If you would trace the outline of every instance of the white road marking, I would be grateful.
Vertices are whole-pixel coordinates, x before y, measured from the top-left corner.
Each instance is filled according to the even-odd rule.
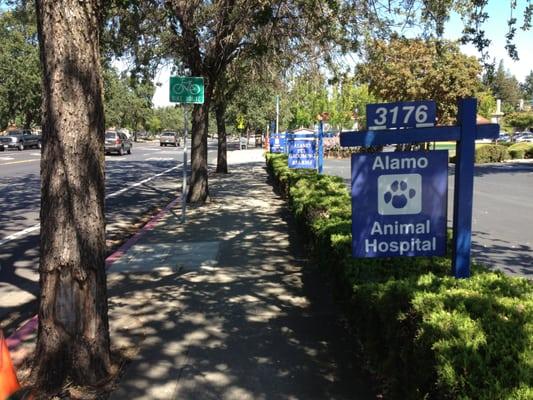
[[[10,160],[14,160],[14,157],[0,157],[0,160],[8,161]]]
[[[179,167],[175,166],[173,167],[168,169],[160,173],[133,184],[125,188],[113,193],[106,196],[106,198],[110,198],[115,197],[131,189],[142,185],[154,179],[178,168]]]
[[[29,153],[30,156],[41,156],[41,153]]]
[[[123,189],[117,191],[106,196],[106,199],[115,197],[128,191],[134,188],[142,185],[154,179],[170,172],[177,169],[179,167],[175,166],[153,176],[133,184]],[[35,225],[15,233],[4,238],[0,240],[0,246],[1,246],[9,242],[20,238],[39,229],[41,224],[37,224]]]
[[[4,245],[6,243],[24,236],[40,228],[40,224],[38,224],[31,227],[25,229],[21,231],[15,233],[1,240],[0,241],[0,246]]]

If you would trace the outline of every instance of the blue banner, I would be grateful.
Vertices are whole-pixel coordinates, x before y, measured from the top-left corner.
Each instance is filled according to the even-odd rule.
[[[353,154],[351,162],[352,174],[352,249],[354,257],[428,256],[445,255],[446,249],[448,167],[448,151],[363,153]]]
[[[286,135],[285,133],[281,133],[277,134],[275,133],[270,135],[269,142],[270,152],[273,153],[285,153],[287,144],[286,141]]]
[[[317,151],[316,140],[313,136],[309,137],[297,137],[293,138],[288,141],[288,168],[304,168],[317,169]]]

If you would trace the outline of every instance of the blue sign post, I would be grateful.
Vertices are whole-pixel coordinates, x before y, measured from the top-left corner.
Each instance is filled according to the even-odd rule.
[[[477,102],[475,98],[459,99],[458,106],[458,125],[452,126],[423,127],[398,129],[394,131],[379,131],[347,132],[341,133],[340,140],[341,146],[351,147],[356,146],[368,146],[395,144],[446,141],[456,141],[457,157],[455,173],[454,207],[453,224],[453,248],[452,263],[454,276],[458,278],[470,277],[471,226],[474,166],[475,152],[475,140],[485,138],[496,139],[499,134],[499,124],[476,125],[476,118]],[[393,117],[392,113],[387,112],[387,116]],[[354,174],[358,171],[352,171],[352,182]]]
[[[318,133],[318,173],[321,174],[323,173],[323,160],[324,152],[323,143],[324,131],[323,129],[324,125],[323,120],[319,120]]]
[[[409,152],[363,153],[352,155],[352,253],[356,257],[428,256],[444,255],[446,250],[446,225],[448,169],[448,151],[435,151],[433,152]]]

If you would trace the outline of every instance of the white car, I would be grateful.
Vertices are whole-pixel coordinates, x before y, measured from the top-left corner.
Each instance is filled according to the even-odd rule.
[[[521,135],[521,136],[516,138],[516,141],[517,143],[522,142],[526,142],[533,143],[533,134],[524,134],[526,135]]]

